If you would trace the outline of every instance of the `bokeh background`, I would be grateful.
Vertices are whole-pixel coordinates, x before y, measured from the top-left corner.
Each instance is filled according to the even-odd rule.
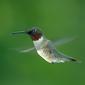
[[[85,1],[83,0],[0,0],[0,85],[85,85]],[[44,33],[49,39],[53,40],[62,38],[68,36],[77,36],[77,39],[67,44],[61,46],[57,48],[58,50],[66,54],[77,58],[81,60],[83,62],[81,63],[74,63],[54,64],[50,64],[45,61],[41,58],[40,58],[36,52],[36,51],[28,53],[19,53],[21,52],[14,50],[19,48],[21,49],[28,48],[33,46],[33,44],[29,36],[25,35],[20,35],[14,36],[10,34],[15,31],[25,30],[27,28],[29,29],[34,26],[37,26],[41,28]]]

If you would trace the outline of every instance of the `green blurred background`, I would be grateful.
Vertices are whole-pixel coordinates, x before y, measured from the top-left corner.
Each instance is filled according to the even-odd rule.
[[[0,0],[0,85],[85,85],[85,1],[83,0]],[[12,37],[11,32],[23,30],[27,28],[31,28],[33,26],[37,26],[41,28],[44,32],[48,38],[52,40],[61,38],[67,36],[77,36],[77,39],[73,41],[58,48],[58,50],[59,50],[64,53],[71,56],[76,57],[82,61],[82,63],[73,63],[55,64],[50,64],[48,63],[38,56],[36,52],[24,53],[20,53],[14,49],[19,48],[28,48],[33,46],[33,44],[29,36],[25,35],[13,36]]]

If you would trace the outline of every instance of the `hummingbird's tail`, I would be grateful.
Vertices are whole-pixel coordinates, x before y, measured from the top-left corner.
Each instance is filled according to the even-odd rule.
[[[64,53],[59,52],[60,56],[61,56],[61,60],[64,62],[73,62],[80,63],[81,61],[77,59],[63,54]]]
[[[72,57],[71,57],[65,57],[65,60],[68,61],[79,63],[82,62],[77,59]]]
[[[79,61],[78,60],[74,58],[70,57],[66,58],[70,61],[75,62]]]

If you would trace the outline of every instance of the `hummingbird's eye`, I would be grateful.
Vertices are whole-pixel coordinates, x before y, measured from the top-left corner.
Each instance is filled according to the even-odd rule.
[[[28,30],[27,34],[33,35],[38,31],[35,29],[33,29],[29,31]]]

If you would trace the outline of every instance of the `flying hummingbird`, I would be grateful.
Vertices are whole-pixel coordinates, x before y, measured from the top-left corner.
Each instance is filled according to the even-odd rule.
[[[11,33],[14,34],[23,34],[24,33],[30,36],[34,44],[34,47],[29,49],[23,50],[20,52],[27,52],[31,51],[35,49],[37,52],[39,56],[40,56],[49,63],[62,63],[72,61],[73,62],[77,62],[77,60],[75,58],[65,55],[57,50],[55,47],[55,45],[59,46],[60,45],[68,42],[74,39],[62,39],[55,42],[53,42],[45,37],[45,36],[38,27],[34,27],[30,30],[22,31]]]

